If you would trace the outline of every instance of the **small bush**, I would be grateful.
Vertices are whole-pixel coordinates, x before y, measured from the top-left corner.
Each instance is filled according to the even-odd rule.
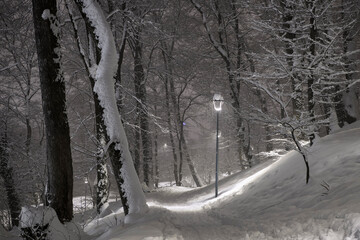
[[[35,225],[31,227],[21,228],[21,237],[26,240],[47,240],[47,237],[49,224],[43,225],[43,226],[39,224],[35,224]]]

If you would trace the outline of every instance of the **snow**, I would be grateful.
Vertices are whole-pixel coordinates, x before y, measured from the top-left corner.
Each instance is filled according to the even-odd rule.
[[[37,224],[43,226],[49,224],[47,231],[47,235],[49,239],[54,240],[78,240],[81,236],[76,225],[72,223],[68,223],[65,225],[61,224],[55,212],[55,210],[49,207],[37,207],[39,208],[31,207],[23,207],[20,216],[20,228],[32,227]]]
[[[84,230],[98,240],[141,239],[317,239],[337,240],[342,239],[351,240],[360,239],[360,183],[358,175],[358,170],[360,166],[360,123],[358,122],[319,140],[307,151],[310,165],[310,182],[305,185],[305,167],[301,155],[294,150],[277,160],[270,160],[248,170],[240,172],[220,180],[219,185],[219,196],[214,199],[214,185],[194,189],[181,187],[164,187],[147,194],[148,203],[150,207],[149,212],[145,215],[128,222],[123,217],[120,206],[118,211],[90,223]]]
[[[250,169],[225,177],[219,181],[219,196],[214,198],[214,184],[199,188],[191,188],[172,186],[168,183],[162,183],[162,187],[147,194],[149,210],[146,214],[133,214],[125,218],[120,202],[111,202],[107,208],[93,220],[88,219],[83,230],[88,235],[84,235],[72,222],[65,227],[59,223],[53,210],[47,210],[31,208],[24,209],[21,220],[24,226],[36,222],[52,219],[57,232],[74,237],[69,239],[96,240],[171,239],[229,239],[264,240],[287,239],[307,240],[311,239],[330,240],[360,240],[360,184],[358,170],[360,166],[360,122],[356,122],[326,137],[319,139],[308,151],[311,177],[309,183],[305,185],[305,167],[301,156],[298,152],[293,151],[281,157],[276,156],[273,160],[269,160]],[[16,239],[10,234],[0,229],[0,237],[5,236],[9,239]],[[96,211],[89,209],[83,216],[89,215],[90,211]],[[23,214],[30,210],[30,215]],[[54,240],[62,239],[55,236]]]

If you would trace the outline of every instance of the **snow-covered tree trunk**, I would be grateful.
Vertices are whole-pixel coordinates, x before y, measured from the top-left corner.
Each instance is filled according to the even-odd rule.
[[[93,92],[93,97],[95,105],[95,113],[96,137],[97,141],[96,164],[97,179],[96,192],[96,207],[98,214],[103,210],[103,206],[107,203],[109,195],[109,178],[107,170],[106,157],[106,153],[104,152],[104,148],[108,139],[106,133],[106,129],[104,121],[102,116],[103,116],[104,111],[101,105],[97,94]],[[90,77],[91,86],[94,87],[95,85],[95,80]]]
[[[123,96],[121,87],[122,85],[121,71],[124,55],[126,43],[127,35],[128,35],[127,26],[127,19],[126,21],[127,16],[126,11],[127,13],[127,2],[125,1],[121,2],[119,7],[118,2],[113,0],[107,0],[108,4],[109,10],[110,13],[114,13],[115,11],[120,10],[122,11],[121,23],[123,27],[123,31],[122,35],[119,36],[119,35],[115,33],[117,32],[116,27],[119,25],[118,20],[115,16],[111,16],[111,27],[113,31],[118,53],[119,53],[118,62],[118,66],[117,71],[115,77],[116,82],[115,85],[115,90],[117,103],[120,114],[122,113]]]
[[[61,63],[60,46],[58,41],[59,35],[59,29],[57,15],[57,4],[56,0],[33,0],[33,14],[38,61],[41,86],[43,111],[44,115],[46,131],[48,180],[47,200],[49,204],[56,212],[60,221],[65,222],[70,221],[73,216],[73,205],[72,201],[73,191],[73,173],[69,128],[66,110],[65,84],[62,70],[61,69]]]
[[[106,160],[104,150],[107,141],[106,128],[104,123],[103,116],[104,111],[101,105],[97,94],[93,91],[93,97],[95,109],[95,115],[96,143],[97,147],[96,156],[96,171],[97,175],[96,194],[96,201],[95,203],[98,214],[103,210],[103,206],[107,204],[109,193],[108,189],[109,185]],[[88,38],[88,48],[89,56],[86,56],[84,49],[81,43],[80,38],[78,31],[77,25],[75,22],[72,11],[70,10],[69,5],[65,3],[69,13],[74,32],[74,38],[76,39],[77,45],[79,51],[84,65],[89,78],[90,84],[93,89],[95,85],[95,80],[91,73],[91,64],[98,64],[101,56],[100,52],[95,44],[97,42],[94,35],[93,30],[94,29],[88,21],[85,21],[86,30],[86,34]],[[87,16],[82,16],[85,18]]]
[[[99,4],[93,0],[76,0],[77,3],[81,5],[81,11],[88,19],[94,29],[94,33],[98,42],[98,47],[101,52],[101,57],[98,65],[93,66],[93,73],[95,83],[93,91],[97,94],[104,112],[103,117],[106,128],[106,133],[109,140],[107,144],[112,164],[123,205],[125,214],[138,214],[145,213],[148,208],[139,180],[136,173],[130,152],[128,143],[124,128],[122,123],[116,102],[114,86],[115,81],[114,77],[117,70],[118,57],[114,40],[110,27]]]

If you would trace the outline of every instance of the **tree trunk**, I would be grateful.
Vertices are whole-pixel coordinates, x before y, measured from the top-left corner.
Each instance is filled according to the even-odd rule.
[[[140,31],[136,26],[130,41],[134,59],[134,70],[135,78],[134,76],[135,88],[135,93],[137,100],[137,104],[139,111],[139,115],[141,134],[143,158],[143,173],[144,181],[148,187],[153,188],[153,178],[152,180],[153,172],[152,147],[152,143],[150,134],[148,112],[146,105],[147,103],[147,93],[145,83],[145,79],[143,66],[142,61],[142,48],[140,40]]]
[[[181,167],[179,170],[179,161],[177,156],[175,143],[174,136],[174,131],[177,132],[177,126],[175,126],[175,131],[173,125],[172,127],[171,114],[170,102],[169,85],[169,78],[172,78],[172,71],[171,56],[168,56],[172,54],[171,48],[170,50],[169,50],[165,42],[161,41],[162,50],[162,54],[165,66],[165,70],[167,71],[167,75],[165,77],[164,88],[165,86],[165,100],[167,115],[167,122],[169,130],[169,135],[171,148],[173,156],[173,172],[176,186],[181,186],[181,177],[179,176],[181,171]]]
[[[301,97],[302,95],[301,90],[300,83],[294,72],[294,45],[295,45],[294,41],[296,37],[295,33],[293,31],[293,15],[292,11],[293,11],[292,3],[288,4],[286,0],[281,0],[280,3],[283,12],[282,16],[282,21],[283,39],[285,46],[286,57],[287,67],[288,74],[291,80],[291,86],[293,94],[291,99],[292,103],[293,111],[293,117],[298,118],[300,117],[302,105]]]
[[[197,173],[194,165],[192,160],[191,159],[187,146],[184,136],[184,134],[182,128],[181,129],[180,136],[183,149],[188,166],[193,179],[197,187],[202,187],[201,179],[199,177]]]
[[[122,173],[121,175],[121,171],[123,168],[123,155],[121,150],[117,149],[115,143],[112,143],[109,147],[109,154],[114,172],[114,174],[117,185],[119,191],[120,197],[124,211],[124,214],[127,215],[129,214],[129,206],[128,197],[124,188],[123,187],[124,183],[124,179]]]
[[[122,19],[123,29],[123,33],[120,40],[116,34],[116,26],[117,22],[116,19],[112,18],[111,21],[111,27],[114,33],[115,43],[120,42],[117,46],[117,50],[119,54],[118,61],[118,66],[117,71],[115,77],[115,90],[118,109],[121,114],[122,110],[122,99],[123,97],[121,87],[122,82],[121,75],[122,61],[123,63],[124,53],[126,44],[127,32],[127,27],[125,11],[126,9],[126,1],[125,1],[121,3],[120,7],[119,7],[123,14]],[[116,4],[117,3],[112,0],[108,0],[109,12],[109,13],[113,13],[117,8]]]
[[[141,156],[140,152],[141,148],[141,140],[140,127],[134,129],[135,135],[135,139],[134,158],[134,166],[139,179],[141,179],[141,174],[140,170],[141,164]],[[138,126],[140,125],[139,120],[138,107],[136,110],[136,125]]]
[[[315,104],[314,93],[312,88],[315,80],[314,79],[314,74],[312,70],[310,68],[310,75],[308,76],[307,85],[308,110],[309,118],[310,116],[310,120],[315,126],[315,108],[314,110]],[[310,31],[309,36],[311,41],[309,50],[312,57],[315,57],[316,52],[315,51],[315,44],[317,36],[317,32],[315,18],[315,8],[313,5],[313,0],[309,0],[307,4],[312,13],[310,17]],[[315,133],[310,133],[309,138],[310,142],[310,146],[312,145],[315,138]],[[315,129],[311,130],[314,131]]]
[[[95,123],[97,143],[96,164],[97,179],[96,190],[96,205],[97,213],[101,213],[103,205],[107,203],[109,195],[108,186],[109,188],[109,178],[107,170],[106,159],[106,153],[104,152],[104,148],[106,144],[109,140],[108,136],[106,134],[106,127],[102,116],[103,116],[104,111],[100,104],[98,96],[94,91],[93,96],[95,108]],[[93,90],[95,81],[90,75],[89,77],[91,84]]]
[[[107,202],[109,194],[108,190],[109,184],[104,148],[105,145],[108,140],[106,133],[106,129],[104,121],[102,116],[103,116],[104,111],[101,105],[97,94],[93,91],[93,97],[95,109],[95,128],[97,144],[96,161],[97,183],[95,187],[96,189],[96,209],[98,213],[100,213],[105,203]],[[81,52],[82,47],[79,36],[76,24],[71,11],[68,5],[66,4],[74,31],[74,37],[77,42],[77,46],[79,51],[87,73],[88,75],[92,90],[95,85],[95,80],[91,74],[90,68],[89,64],[94,63],[98,64],[100,60],[100,52],[98,48],[95,44],[97,42],[93,33],[94,29],[89,22],[84,14],[81,14],[85,21],[86,33],[88,37],[88,46],[89,54],[88,58],[82,50]],[[81,6],[77,5],[80,11],[81,13]]]
[[[349,52],[349,42],[352,40],[350,36],[349,27],[345,27],[342,37],[343,49],[344,58],[343,59],[344,62],[345,78],[347,82],[345,92],[341,92],[339,85],[335,86],[336,90],[335,103],[335,108],[338,120],[339,127],[344,127],[345,123],[350,124],[357,120],[356,112],[356,108],[358,108],[358,100],[353,90],[348,87],[348,83],[353,81],[353,75],[351,72],[351,62],[348,56]],[[345,4],[342,0],[342,18],[344,22],[346,19],[346,13]]]
[[[54,208],[61,222],[66,222],[71,221],[73,214],[72,192],[73,190],[73,175],[69,128],[66,111],[66,103],[64,78],[60,65],[61,58],[60,53],[57,33],[52,30],[57,28],[57,4],[56,0],[33,0],[33,12],[35,35],[38,58],[40,80],[41,86],[43,110],[46,130],[47,154],[48,182],[48,186],[47,199],[51,207]]]
[[[0,175],[3,179],[6,193],[8,206],[10,210],[11,221],[12,227],[19,226],[19,215],[21,211],[21,205],[20,201],[19,196],[16,191],[15,186],[13,175],[13,170],[11,166],[10,168],[9,161],[10,157],[8,151],[8,146],[6,121],[5,126],[0,139]]]
[[[158,153],[158,132],[159,131],[155,130],[154,143],[154,167],[155,169],[153,178],[155,183],[155,187],[158,188],[159,186],[159,178],[160,180],[159,171]],[[157,115],[157,108],[155,104],[155,115]]]
[[[173,172],[176,185],[177,186],[181,186],[181,180],[179,176],[178,162],[178,158],[177,156],[175,142],[173,132],[173,127],[171,123],[170,96],[169,97],[168,84],[168,80],[166,76],[165,86],[166,100],[167,120],[167,122],[169,129],[170,144],[173,156]]]
[[[345,123],[349,124],[355,122],[356,120],[356,118],[350,115],[346,109],[346,107],[344,103],[344,94],[341,90],[341,88],[338,84],[337,86],[336,84],[335,89],[336,94],[334,98],[335,106],[335,111],[337,116],[339,128],[340,127],[342,128],[345,124]]]
[[[173,107],[175,110],[175,114],[178,131],[177,133],[179,142],[179,161],[180,159],[178,171],[179,171],[179,182],[183,181],[182,180],[182,171],[183,155],[185,155],[186,160],[188,164],[189,169],[195,183],[196,183],[197,187],[201,187],[202,185],[200,178],[198,176],[193,163],[190,156],[185,139],[183,128],[183,121],[180,114],[180,107],[176,97],[174,80],[171,78],[169,79],[170,85],[170,94],[172,101]]]

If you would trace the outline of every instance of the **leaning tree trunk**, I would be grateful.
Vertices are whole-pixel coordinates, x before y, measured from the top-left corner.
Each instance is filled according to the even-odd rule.
[[[104,121],[102,116],[104,111],[100,104],[98,96],[94,91],[93,96],[95,111],[95,115],[96,143],[97,147],[96,158],[96,163],[97,183],[95,187],[96,189],[96,209],[99,214],[102,210],[103,206],[107,203],[109,194],[108,188],[109,184],[106,160],[104,151],[104,147],[107,141],[106,129]],[[100,49],[94,44],[97,42],[94,34],[93,33],[94,30],[90,23],[86,21],[86,17],[83,13],[82,15],[85,21],[86,31],[88,46],[89,56],[86,56],[81,43],[80,38],[76,24],[72,13],[67,3],[65,1],[65,5],[68,10],[71,22],[73,26],[74,33],[74,37],[76,40],[78,49],[90,81],[91,87],[94,88],[95,84],[95,80],[91,74],[90,68],[90,64],[94,63],[98,64],[100,60]]]
[[[69,128],[66,110],[66,105],[65,86],[64,79],[60,64],[61,60],[60,51],[60,46],[58,40],[58,20],[56,16],[57,12],[57,4],[56,0],[33,0],[33,12],[35,35],[38,59],[42,97],[42,101],[45,123],[47,150],[47,157],[48,179],[47,200],[50,206],[54,208],[61,222],[66,222],[71,221],[73,214],[73,205],[72,201],[73,191],[73,174]]]
[[[101,58],[93,75],[95,80],[93,91],[99,96],[100,104],[104,111],[103,116],[107,135],[109,140],[107,145],[115,177],[124,209],[125,215],[130,214],[142,214],[148,210],[144,194],[142,191],[141,185],[137,176],[129,149],[127,138],[125,132],[117,106],[114,87],[117,68],[118,57],[116,53],[116,48],[114,39],[109,25],[99,4],[93,0],[75,0],[80,7],[82,13],[94,28],[94,34],[96,35],[97,45],[101,53]]]
[[[19,197],[16,191],[15,186],[13,175],[13,170],[9,163],[9,158],[10,158],[8,150],[8,144],[7,133],[6,122],[5,127],[0,140],[0,175],[3,179],[4,184],[7,197],[8,206],[10,210],[11,221],[12,227],[19,225],[19,215],[21,211],[21,206]]]
[[[201,187],[202,185],[201,179],[199,177],[196,170],[193,162],[190,156],[186,142],[184,137],[183,130],[179,130],[181,131],[180,136],[181,139],[180,140],[182,144],[185,156],[190,172],[195,183],[197,187]]]

